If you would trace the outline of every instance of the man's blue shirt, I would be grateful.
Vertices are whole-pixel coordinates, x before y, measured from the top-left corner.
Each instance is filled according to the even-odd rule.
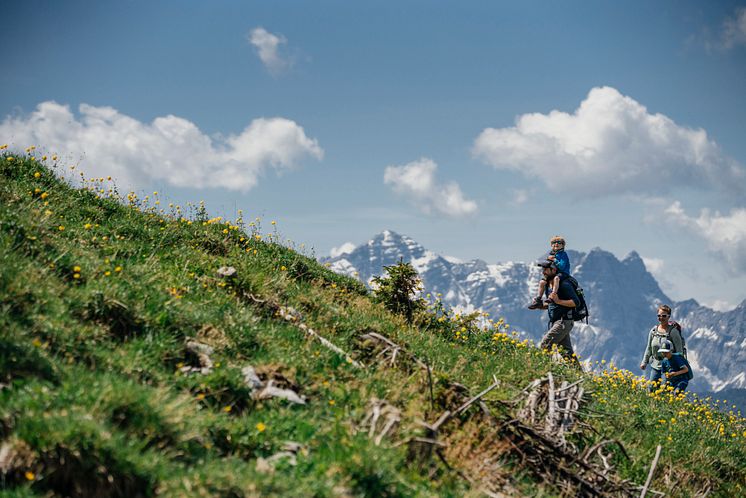
[[[559,284],[558,295],[559,299],[566,300],[570,299],[574,302],[576,307],[580,305],[579,299],[572,285],[568,280],[562,279]],[[548,306],[549,323],[566,318],[567,312],[573,308],[571,308],[551,302]],[[547,288],[547,295],[549,292]]]

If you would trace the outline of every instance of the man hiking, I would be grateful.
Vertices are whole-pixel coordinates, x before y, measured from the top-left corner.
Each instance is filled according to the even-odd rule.
[[[549,304],[543,303],[540,309],[547,309],[549,320],[548,330],[542,339],[541,344],[542,349],[550,350],[554,344],[559,347],[562,355],[576,366],[581,367],[574,353],[571,341],[570,333],[574,325],[574,320],[568,316],[568,312],[580,305],[578,296],[571,283],[566,279],[560,279],[558,289],[551,289],[547,288],[545,292],[548,298]],[[538,264],[543,270],[543,274],[548,282],[552,282],[559,271],[556,261],[545,261]]]

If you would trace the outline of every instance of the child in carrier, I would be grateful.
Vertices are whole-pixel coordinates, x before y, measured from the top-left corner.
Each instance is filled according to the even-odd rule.
[[[556,235],[550,241],[551,249],[547,260],[555,262],[559,271],[553,279],[551,286],[553,293],[558,289],[560,280],[570,275],[570,263],[569,258],[565,250],[565,241],[563,237]],[[545,277],[542,277],[539,286],[539,290],[537,295],[528,306],[528,309],[537,309],[542,307],[542,297],[546,290],[548,283]]]

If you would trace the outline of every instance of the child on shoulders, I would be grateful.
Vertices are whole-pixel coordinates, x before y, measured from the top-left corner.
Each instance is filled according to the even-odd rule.
[[[551,287],[553,294],[558,289],[560,280],[570,275],[570,263],[569,258],[565,250],[565,241],[563,237],[556,235],[550,241],[551,249],[547,260],[555,262],[558,269],[558,273],[553,279]],[[546,291],[548,283],[546,278],[542,277],[539,286],[539,290],[537,295],[528,306],[528,309],[536,309],[542,307],[542,297]]]

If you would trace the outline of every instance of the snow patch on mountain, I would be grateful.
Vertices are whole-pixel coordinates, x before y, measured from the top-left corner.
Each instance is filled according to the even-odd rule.
[[[431,251],[425,251],[424,256],[417,258],[413,258],[410,262],[416,271],[421,274],[430,269],[429,265],[439,259],[439,256]]]
[[[488,273],[496,285],[500,287],[504,287],[510,280],[510,272],[517,264],[510,262],[503,264],[495,264],[487,265]]]
[[[719,341],[720,337],[712,328],[708,327],[703,327],[696,329],[692,336],[694,338],[702,338],[713,341]]]
[[[329,268],[334,272],[349,276],[355,276],[359,271],[346,259],[340,259],[331,263]]]
[[[687,357],[696,378],[701,377],[707,380],[708,383],[712,386],[712,390],[716,392],[721,390],[727,386],[728,382],[721,379],[714,374],[705,364],[701,362],[698,353],[695,351],[689,351]]]

